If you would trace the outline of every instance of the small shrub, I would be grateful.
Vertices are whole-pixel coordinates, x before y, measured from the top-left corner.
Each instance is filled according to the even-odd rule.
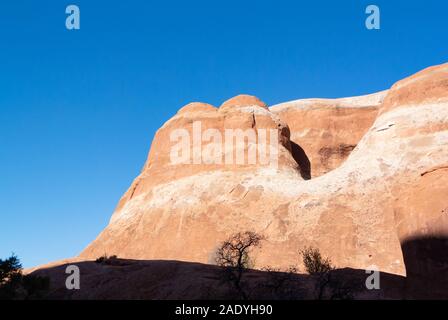
[[[95,260],[95,263],[103,263],[107,258],[107,256],[102,256],[98,258]]]
[[[319,250],[319,249],[311,247],[306,247],[300,252],[303,258],[303,263],[307,272],[312,275],[325,273],[329,272],[334,269],[331,262],[328,258],[323,258]]]
[[[344,300],[349,299],[353,299],[353,293],[357,288],[356,284],[344,282],[334,273],[335,269],[330,259],[322,257],[322,256],[318,248],[308,247],[301,251],[303,262],[307,272],[315,278],[315,289],[316,299],[320,300],[325,299],[340,299]]]
[[[95,260],[96,263],[105,264],[112,264],[119,258],[115,255],[109,256],[106,254],[104,254],[104,255],[100,257]]]

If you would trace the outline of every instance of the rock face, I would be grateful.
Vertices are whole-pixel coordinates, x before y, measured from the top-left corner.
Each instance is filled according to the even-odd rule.
[[[448,163],[448,63],[424,70],[395,84],[390,90],[367,96],[341,99],[313,99],[293,101],[269,108],[254,96],[240,96],[230,99],[218,108],[202,103],[193,103],[184,107],[157,132],[144,168],[120,201],[106,229],[79,256],[86,259],[99,257],[105,253],[131,259],[171,259],[206,263],[211,262],[216,248],[223,239],[238,231],[254,230],[267,236],[262,248],[255,253],[257,266],[285,267],[299,262],[298,250],[307,245],[318,247],[336,266],[364,269],[375,264],[381,271],[404,275],[409,273],[421,278],[431,270],[447,270],[448,261],[444,258],[438,259],[431,246],[414,241],[437,237],[436,252],[447,251],[448,223],[447,171]],[[216,158],[224,159],[229,150],[216,153],[204,152],[204,148],[190,143],[191,163],[172,164],[172,132],[181,129],[193,136],[196,121],[201,122],[201,130],[216,129],[223,135],[228,128],[247,130],[267,129],[276,131],[278,163],[216,164]],[[215,139],[206,139],[206,145],[221,144]],[[251,149],[251,144],[242,147],[247,154]],[[193,163],[198,154],[200,161]],[[420,258],[426,262],[416,263]]]
[[[388,91],[359,97],[336,99],[310,99],[298,100],[273,106],[271,110],[287,123],[291,131],[292,152],[295,159],[302,164],[301,169],[302,176],[306,179],[320,176],[338,167],[349,155],[363,136],[372,125],[377,115],[380,105]]]

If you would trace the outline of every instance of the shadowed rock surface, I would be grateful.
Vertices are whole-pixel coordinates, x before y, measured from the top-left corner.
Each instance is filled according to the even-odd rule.
[[[42,268],[31,273],[35,275],[51,277],[51,289],[44,299],[171,299],[185,299],[189,300],[204,299],[238,299],[238,295],[228,283],[223,283],[221,279],[222,268],[213,265],[176,261],[146,261],[117,259],[109,264],[102,264],[91,261],[79,261],[71,262],[79,267],[81,274],[81,290],[67,290],[65,286],[66,276],[65,270],[69,263],[61,264]],[[243,277],[243,285],[249,299],[315,299],[316,294],[314,288],[316,279],[311,276],[303,274],[290,274],[282,272],[271,272],[255,270],[249,270]],[[355,298],[360,299],[402,299],[404,294],[405,277],[385,273],[381,273],[381,290],[368,290],[364,287],[367,275],[364,270],[346,269],[334,270],[334,278],[340,280],[344,284],[350,284]],[[329,299],[330,293],[323,297]]]

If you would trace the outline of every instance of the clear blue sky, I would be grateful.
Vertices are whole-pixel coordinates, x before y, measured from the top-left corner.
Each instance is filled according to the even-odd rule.
[[[76,255],[106,226],[116,204],[144,163],[154,132],[182,106],[191,101],[205,101],[216,105],[239,93],[254,94],[269,104],[307,97],[337,97],[364,94],[386,89],[396,81],[425,67],[447,61],[448,47],[447,34],[448,4],[447,0],[403,1],[302,1],[220,0],[194,1],[121,1],[75,0],[71,2],[48,0],[8,0],[0,3],[0,259],[9,256],[12,251],[18,254],[26,267]],[[79,5],[81,12],[81,31],[68,31],[65,27],[65,7],[71,3]],[[374,3],[381,8],[381,31],[370,31],[365,28],[365,7]]]

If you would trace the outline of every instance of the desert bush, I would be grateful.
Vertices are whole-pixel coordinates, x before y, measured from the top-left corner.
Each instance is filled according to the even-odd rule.
[[[303,258],[303,263],[307,272],[312,275],[320,274],[329,272],[334,269],[329,258],[323,258],[319,250],[319,249],[310,246],[305,248],[300,252]]]
[[[95,260],[96,263],[105,264],[111,264],[119,258],[115,255],[107,256],[109,255],[105,254],[104,255],[100,257]]]
[[[337,299],[345,300],[348,299],[353,299],[353,293],[356,289],[356,284],[345,282],[335,275],[336,268],[332,264],[331,259],[322,256],[318,248],[311,247],[306,247],[301,252],[303,263],[307,272],[312,275],[315,281],[315,298],[319,300],[326,299],[332,300]]]

